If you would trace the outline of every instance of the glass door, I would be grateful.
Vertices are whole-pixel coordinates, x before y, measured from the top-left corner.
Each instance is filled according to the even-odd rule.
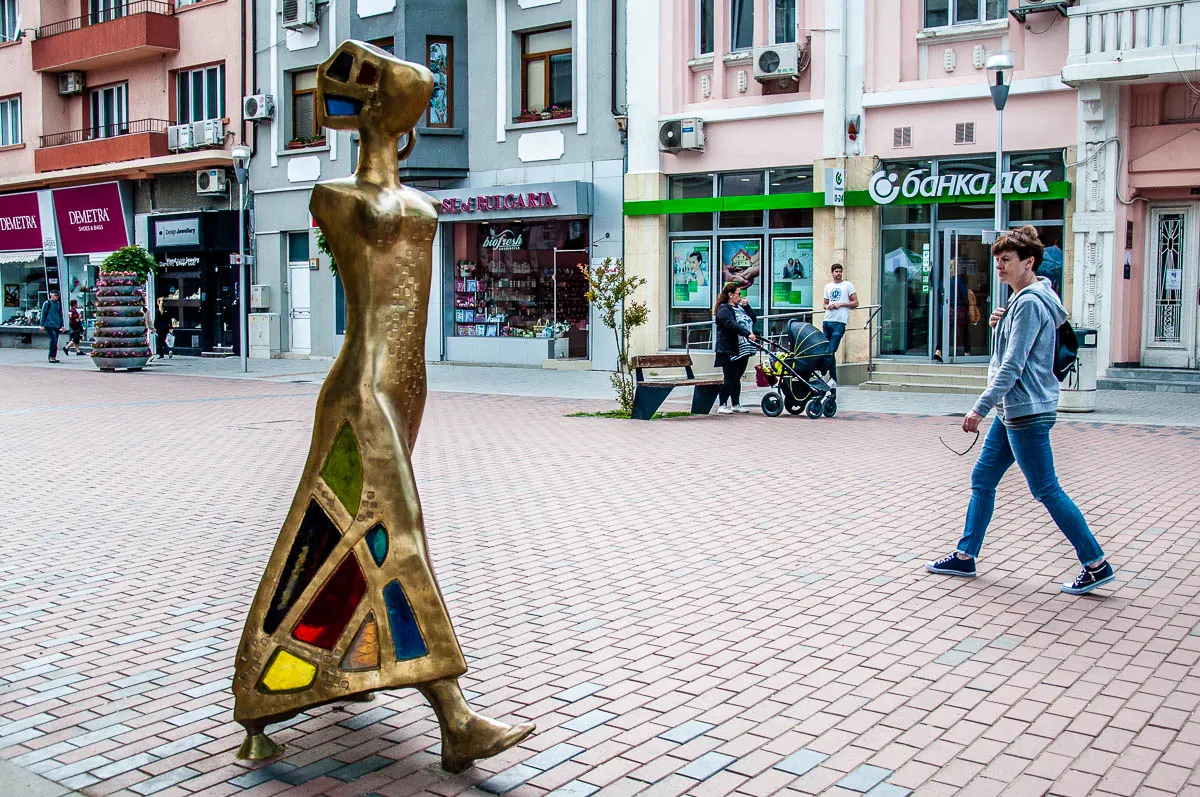
[[[993,306],[995,281],[990,246],[982,242],[982,228],[954,228],[943,231],[942,257],[937,282],[938,290],[931,293],[935,322],[932,326],[934,352],[945,362],[986,362],[991,353],[992,339],[987,321]]]
[[[1197,364],[1198,330],[1197,305],[1200,301],[1200,277],[1191,206],[1153,208],[1150,212],[1148,228],[1146,320],[1143,338],[1142,366],[1157,367],[1196,368]]]
[[[127,84],[120,84],[93,90],[90,94],[92,138],[108,138],[128,133]]]

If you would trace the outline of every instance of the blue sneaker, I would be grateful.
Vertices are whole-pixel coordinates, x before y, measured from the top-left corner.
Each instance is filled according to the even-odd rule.
[[[961,559],[954,552],[947,556],[925,565],[927,571],[938,574],[970,578],[977,576],[974,558]]]
[[[1061,584],[1062,591],[1071,595],[1083,595],[1115,579],[1115,573],[1109,562],[1105,561],[1098,566],[1092,567],[1084,566],[1076,579],[1070,584]]]

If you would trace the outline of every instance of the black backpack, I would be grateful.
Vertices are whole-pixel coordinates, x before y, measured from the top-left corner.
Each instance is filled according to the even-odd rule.
[[[1078,341],[1073,328],[1069,320],[1064,322],[1056,329],[1054,357],[1052,371],[1060,383],[1076,370],[1078,361]]]

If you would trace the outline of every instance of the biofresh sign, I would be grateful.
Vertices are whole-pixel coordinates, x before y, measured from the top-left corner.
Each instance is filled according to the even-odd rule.
[[[443,213],[468,213],[504,210],[549,209],[559,207],[552,192],[542,191],[537,192],[479,195],[464,197],[446,197],[441,200],[441,209]]]
[[[481,244],[481,248],[502,251],[512,251],[521,249],[524,242],[523,234],[507,229],[498,232],[490,231],[484,238]]]
[[[869,181],[868,190],[870,196],[877,204],[886,205],[901,200],[911,203],[919,203],[922,199],[932,201],[970,197],[987,197],[995,195],[997,187],[992,175],[987,173],[931,175],[927,169],[917,169],[908,173],[902,180],[897,173],[884,170],[875,173]],[[1002,194],[1029,195],[1050,192],[1049,181],[1052,170],[1018,170],[1003,172],[999,187]]]

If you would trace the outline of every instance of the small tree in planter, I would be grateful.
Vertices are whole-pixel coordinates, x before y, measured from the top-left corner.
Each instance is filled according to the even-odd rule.
[[[631,300],[635,291],[647,282],[644,278],[626,275],[624,260],[607,258],[599,266],[580,264],[580,269],[588,283],[587,300],[601,309],[601,323],[614,331],[617,348],[617,369],[610,378],[623,412],[631,414],[636,384],[629,358],[629,347],[633,329],[646,323],[648,319],[648,308],[645,302]]]
[[[157,263],[145,249],[135,245],[121,248],[107,257],[103,262],[96,287],[96,305],[92,360],[101,371],[114,371],[119,368],[138,370],[145,366],[151,354],[148,346],[145,319],[145,283],[148,276],[157,271]]]

